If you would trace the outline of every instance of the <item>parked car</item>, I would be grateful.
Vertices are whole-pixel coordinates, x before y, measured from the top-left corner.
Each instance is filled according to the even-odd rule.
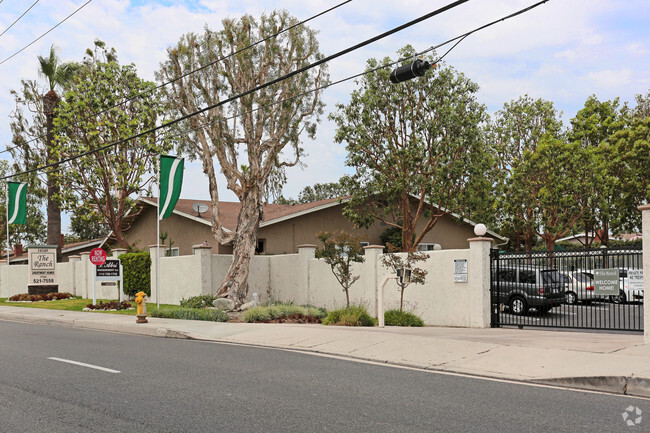
[[[493,291],[498,291],[499,303],[507,305],[511,314],[522,315],[527,313],[529,308],[534,308],[541,314],[546,314],[550,309],[561,305],[565,299],[565,291],[561,276],[556,269],[525,265],[523,266],[505,266],[493,271],[492,279]]]
[[[623,304],[627,302],[643,302],[644,294],[643,289],[637,290],[630,290],[627,273],[627,269],[619,269],[619,277],[620,285],[619,294],[609,296],[610,301],[616,304]],[[593,279],[593,270],[581,271],[586,275]]]
[[[562,272],[560,273],[565,284],[565,301],[567,304],[574,305],[581,301],[586,303],[600,298],[594,295],[594,290],[593,275],[583,271],[573,271],[569,272]]]

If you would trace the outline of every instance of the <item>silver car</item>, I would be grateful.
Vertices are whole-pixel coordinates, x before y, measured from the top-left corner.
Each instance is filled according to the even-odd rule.
[[[565,301],[567,304],[574,305],[578,303],[578,301],[588,302],[603,298],[594,295],[594,289],[593,274],[583,271],[573,271],[571,272],[560,272],[563,278],[565,285]]]

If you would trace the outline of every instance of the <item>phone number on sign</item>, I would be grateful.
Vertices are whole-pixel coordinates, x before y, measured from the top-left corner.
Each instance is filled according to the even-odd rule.
[[[32,285],[33,284],[54,284],[55,282],[53,278],[36,278],[38,279],[33,279]]]

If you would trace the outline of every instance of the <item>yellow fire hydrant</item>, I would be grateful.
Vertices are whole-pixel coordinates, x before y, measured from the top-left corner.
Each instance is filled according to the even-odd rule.
[[[141,291],[135,294],[135,301],[137,305],[137,318],[136,323],[148,323],[146,311],[146,306],[145,302],[146,292]]]

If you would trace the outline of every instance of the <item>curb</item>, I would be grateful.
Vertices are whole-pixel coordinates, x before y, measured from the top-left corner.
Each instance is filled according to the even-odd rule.
[[[593,377],[573,377],[539,380],[533,382],[540,384],[558,386],[564,386],[577,389],[581,389],[593,391],[599,391],[617,394],[648,398],[650,398],[650,379],[631,376],[597,376]]]

